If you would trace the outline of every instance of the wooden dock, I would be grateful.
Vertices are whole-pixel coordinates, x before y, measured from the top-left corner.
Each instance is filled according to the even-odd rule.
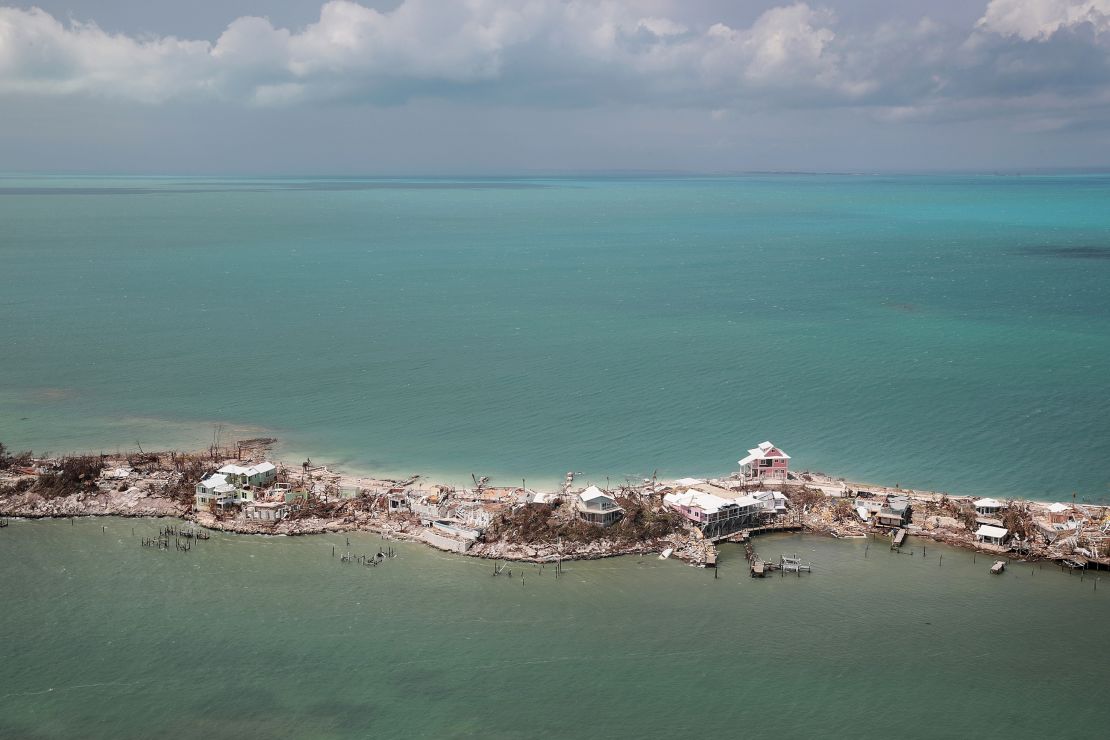
[[[764,578],[769,568],[769,564],[762,560],[755,551],[753,546],[750,541],[745,541],[745,546],[746,556],[749,563],[751,577],[756,578]]]
[[[784,573],[793,572],[799,575],[803,571],[809,572],[812,571],[812,565],[801,562],[800,558],[796,553],[791,555],[781,555],[779,567]]]
[[[730,534],[722,535],[712,538],[713,542],[727,541],[739,543],[747,542],[754,535],[772,532],[776,532],[799,531],[803,530],[803,525],[795,521],[791,521],[746,528]]]
[[[901,547],[904,542],[908,532],[903,528],[899,528],[894,533],[892,537],[891,549],[897,549]]]

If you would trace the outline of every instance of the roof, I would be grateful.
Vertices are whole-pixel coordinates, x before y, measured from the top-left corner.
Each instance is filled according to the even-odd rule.
[[[706,480],[687,477],[676,480],[673,484],[683,487],[694,487],[705,483]]]
[[[709,514],[718,512],[721,508],[731,502],[716,495],[695,489],[691,489],[683,493],[669,493],[664,498],[664,503],[685,508],[695,508]]]
[[[600,498],[605,498],[610,500],[614,500],[612,496],[602,491],[594,485],[592,485],[579,493],[579,497],[585,502],[586,502]]]
[[[981,525],[975,534],[978,537],[998,538],[999,539],[1004,538],[1009,534],[1007,529],[1000,527],[996,527],[988,525]]]
[[[591,485],[586,489],[578,494],[578,508],[582,509],[604,511],[611,511],[618,508],[614,497],[602,491],[595,486]]]
[[[766,441],[753,448],[748,450],[749,455],[739,461],[739,465],[745,465],[761,459],[791,459],[789,455],[777,448],[769,441]]]
[[[233,464],[229,464],[219,468],[218,472],[227,475],[240,475],[248,477],[276,470],[276,467],[271,462],[264,462],[248,467]]]
[[[888,496],[886,506],[883,508],[900,514],[904,512],[909,508],[910,504],[908,497],[902,496]]]
[[[739,497],[731,502],[734,503],[741,507],[761,506],[762,502],[754,496],[750,495]]]
[[[1004,505],[995,499],[991,498],[984,498],[973,502],[976,508],[986,507],[991,508],[1000,508]]]
[[[664,498],[664,502],[672,506],[680,506],[686,508],[696,508],[708,514],[716,513],[726,506],[736,505],[744,507],[759,505],[760,501],[752,496],[745,496],[734,500],[721,497],[714,494],[696,489],[691,489],[683,493],[669,493]]]
[[[232,493],[237,489],[232,485],[226,482],[226,475],[216,474],[212,474],[198,483],[214,493],[223,494],[227,494]]]
[[[761,491],[756,491],[751,494],[754,498],[761,500],[765,500],[769,498],[776,500],[787,500],[788,497],[779,491],[767,490],[759,490]]]
[[[1052,504],[1048,509],[1050,513],[1061,513],[1069,510],[1070,507],[1062,503],[1057,502]]]

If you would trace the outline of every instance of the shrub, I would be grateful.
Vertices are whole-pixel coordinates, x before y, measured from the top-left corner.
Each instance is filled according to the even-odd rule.
[[[96,489],[96,483],[104,467],[103,460],[97,456],[76,456],[61,459],[56,469],[40,474],[34,485],[34,490],[47,498],[62,496]]]

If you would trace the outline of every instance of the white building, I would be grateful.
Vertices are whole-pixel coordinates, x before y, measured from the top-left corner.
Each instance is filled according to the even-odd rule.
[[[616,502],[613,496],[591,485],[576,496],[575,505],[578,517],[585,521],[605,527],[609,526],[619,520],[623,515],[623,510]]]
[[[283,501],[277,502],[252,502],[244,507],[244,513],[248,519],[263,522],[276,522],[285,518],[289,513],[289,506]]]
[[[988,525],[981,525],[975,534],[976,540],[981,543],[999,546],[1003,545],[1009,534],[1008,530],[1004,528]]]
[[[249,466],[242,466],[234,464],[229,464],[220,468],[217,473],[227,476],[227,482],[240,487],[262,487],[276,480],[277,473],[275,465],[267,461]]]
[[[752,497],[759,501],[764,513],[775,515],[785,514],[787,511],[787,497],[779,491],[757,491],[752,494]]]
[[[227,482],[227,476],[219,474],[213,474],[197,483],[195,490],[195,508],[198,510],[207,509],[211,503],[223,503],[236,498],[237,490],[235,486]]]
[[[987,516],[996,514],[1004,507],[1003,503],[991,498],[982,498],[973,503],[978,514]]]

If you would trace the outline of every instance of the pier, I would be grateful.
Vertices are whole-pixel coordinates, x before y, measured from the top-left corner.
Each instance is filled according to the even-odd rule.
[[[745,547],[746,555],[750,568],[750,574],[752,578],[763,578],[770,571],[775,569],[775,564],[764,560],[756,553],[750,540],[745,542]]]
[[[796,553],[791,555],[780,555],[780,568],[784,574],[791,572],[796,573],[800,576],[801,571],[812,572],[812,564],[802,563],[799,556]]]
[[[892,537],[891,548],[892,550],[900,548],[906,539],[907,531],[903,528],[899,528],[892,532]]]
[[[787,522],[776,522],[754,527],[745,528],[733,533],[721,535],[711,538],[713,542],[729,541],[730,542],[743,543],[748,541],[751,537],[755,535],[773,532],[803,531],[803,524],[799,521],[794,520]]]

